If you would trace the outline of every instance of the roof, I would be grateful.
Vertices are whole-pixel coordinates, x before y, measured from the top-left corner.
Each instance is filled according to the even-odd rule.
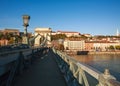
[[[84,39],[78,38],[65,38],[65,40],[74,41],[82,41]]]
[[[68,33],[78,33],[80,32],[70,31],[62,31],[58,30],[57,32]]]
[[[19,31],[18,29],[10,29],[7,28],[3,30],[8,30]]]
[[[52,31],[51,28],[35,28],[35,31]]]
[[[105,41],[85,41],[85,43],[115,43],[117,42],[113,42]]]

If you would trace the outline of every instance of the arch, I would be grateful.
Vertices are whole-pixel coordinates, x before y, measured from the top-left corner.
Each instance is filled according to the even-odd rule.
[[[35,36],[37,36],[35,39],[34,46],[46,46],[50,47],[51,45],[51,32],[52,32],[51,28],[36,28],[35,31]]]

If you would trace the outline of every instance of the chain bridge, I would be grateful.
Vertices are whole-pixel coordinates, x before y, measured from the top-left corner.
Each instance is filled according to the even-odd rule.
[[[112,75],[110,74],[109,69],[105,69],[105,72],[103,73],[85,64],[79,62],[74,59],[66,54],[66,53],[55,49],[54,47],[49,47],[50,45],[51,37],[50,39],[51,33],[51,29],[49,28],[50,29],[46,29],[46,32],[39,29],[36,29],[35,36],[34,38],[30,39],[30,42],[34,40],[35,44],[36,47],[33,47],[25,49],[21,49],[4,52],[0,52],[0,86],[120,86],[120,82],[116,80],[116,78]],[[91,85],[90,82],[92,82],[92,79],[89,77],[87,76],[90,76],[95,79],[96,84],[95,85]]]

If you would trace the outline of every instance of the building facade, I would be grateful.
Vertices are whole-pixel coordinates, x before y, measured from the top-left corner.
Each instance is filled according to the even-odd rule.
[[[68,31],[58,31],[55,33],[60,34],[64,34],[68,37],[74,36],[79,37],[80,35],[80,33],[79,32],[75,32],[71,31],[72,32]]]
[[[93,51],[94,49],[94,45],[93,47],[94,43],[95,42],[85,42],[85,50],[88,51]]]
[[[4,34],[10,33],[14,35],[20,35],[20,33],[18,29],[3,29],[5,30],[1,30],[0,32]]]
[[[64,49],[67,50],[80,51],[85,50],[85,41],[83,40],[78,40],[80,41],[74,40],[65,40],[64,43]]]
[[[113,46],[115,49],[115,46],[120,46],[120,43],[118,42],[105,42],[95,41],[97,42],[93,41],[95,42],[85,42],[85,50],[90,51],[108,51],[110,46]]]
[[[16,40],[14,38],[16,37],[12,37],[9,39],[5,38],[5,36],[9,36],[9,34],[12,34],[13,36],[18,35],[16,36],[20,36],[20,33],[18,29],[3,29],[5,30],[0,30],[0,34],[3,34],[1,38],[0,39],[0,46],[3,46],[8,45],[15,42],[12,42]],[[13,40],[10,40],[11,39]]]
[[[0,40],[0,46],[4,46],[8,45],[8,40],[4,39],[2,40]]]

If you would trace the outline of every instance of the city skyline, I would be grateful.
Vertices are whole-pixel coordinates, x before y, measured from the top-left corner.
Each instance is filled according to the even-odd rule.
[[[27,14],[31,16],[28,29],[29,32],[34,32],[34,29],[37,27],[48,27],[52,28],[53,31],[61,30],[64,31],[75,31],[85,34],[83,33],[87,33],[93,35],[115,35],[117,30],[120,30],[120,8],[119,3],[120,5],[120,0],[27,0],[23,1],[13,0],[0,0],[0,12],[1,10],[0,19],[0,29],[9,28],[16,28],[20,30],[20,31],[24,31],[22,16],[22,15]]]

